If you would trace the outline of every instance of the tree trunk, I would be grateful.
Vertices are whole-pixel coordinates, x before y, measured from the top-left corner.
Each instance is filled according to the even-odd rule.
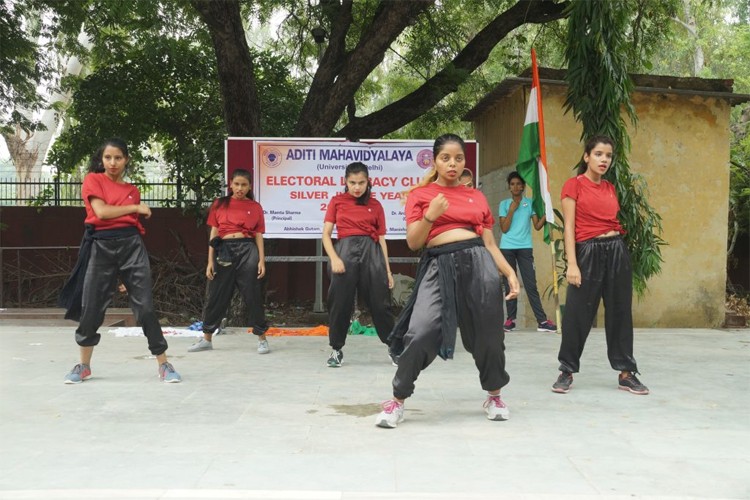
[[[15,124],[13,134],[3,134],[13,163],[15,167],[18,182],[22,183],[31,181],[33,168],[36,163],[39,156],[39,146],[30,143],[34,133],[23,129],[19,124]],[[16,194],[16,201],[26,200],[35,195],[35,190],[31,189],[31,186],[24,184],[19,184]]]
[[[253,63],[247,43],[240,13],[240,6],[238,0],[190,0],[191,5],[195,8],[206,25],[211,36],[216,56],[219,80],[223,101],[224,117],[228,134],[232,136],[261,136],[260,119],[260,106],[255,81]]]

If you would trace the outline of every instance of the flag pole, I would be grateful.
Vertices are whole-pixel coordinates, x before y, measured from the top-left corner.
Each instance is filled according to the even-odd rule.
[[[561,323],[562,317],[560,306],[558,282],[558,275],[556,265],[557,260],[556,247],[553,240],[550,245],[551,251],[553,283],[553,293],[555,309],[555,316],[557,328],[556,333],[561,334],[562,330]],[[550,231],[552,234],[552,227],[550,227]],[[547,224],[551,224],[548,221]]]
[[[536,95],[537,103],[540,157],[539,160],[546,170],[548,166],[546,154],[546,150],[542,101],[540,81],[539,82],[538,68],[535,49],[531,48],[532,66],[532,86],[537,89]],[[556,264],[556,248],[552,237],[554,220],[546,220],[545,229],[550,236],[550,242],[553,282],[552,280],[555,311],[555,317],[557,328],[557,333],[561,333],[561,313],[559,301],[558,275]],[[545,175],[545,182],[548,184],[543,188],[545,192],[549,193],[549,182]]]

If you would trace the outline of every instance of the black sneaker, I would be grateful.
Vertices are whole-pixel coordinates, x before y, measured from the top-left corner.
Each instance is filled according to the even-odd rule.
[[[630,372],[626,377],[619,376],[619,383],[618,387],[619,389],[628,391],[634,394],[641,395],[649,395],[649,389],[645,385],[640,382],[634,373]]]
[[[343,363],[343,353],[341,350],[333,349],[330,356],[327,361],[328,367],[334,368],[341,367]]]
[[[552,389],[553,392],[560,393],[564,394],[569,392],[570,389],[573,382],[573,377],[571,373],[565,372],[561,372],[556,382],[553,384]]]

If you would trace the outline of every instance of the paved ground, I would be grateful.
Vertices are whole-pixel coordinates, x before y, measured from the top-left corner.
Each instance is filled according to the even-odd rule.
[[[406,421],[392,431],[373,426],[379,402],[389,397],[392,372],[384,347],[373,337],[350,338],[345,350],[345,365],[338,370],[324,367],[328,351],[326,338],[271,338],[272,354],[257,356],[253,337],[237,330],[216,339],[214,352],[186,353],[190,338],[171,339],[169,354],[184,379],[183,384],[160,384],[143,338],[117,338],[105,332],[93,359],[93,379],[77,386],[63,385],[63,377],[77,360],[72,327],[14,326],[6,321],[0,328],[0,499],[219,499],[223,498],[316,499],[407,499],[750,498],[750,330],[639,330],[636,334],[636,355],[651,396],[636,396],[616,389],[616,376],[606,363],[603,332],[593,331],[572,391],[566,396],[549,391],[556,374],[557,335],[527,331],[509,333],[507,340],[508,369],[512,382],[502,392],[512,412],[509,422],[486,421],[482,409],[483,396],[471,358],[461,350],[452,362],[436,361],[419,379],[415,396],[407,401]]]

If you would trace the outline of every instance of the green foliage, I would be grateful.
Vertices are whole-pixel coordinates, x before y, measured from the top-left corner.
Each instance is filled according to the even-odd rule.
[[[216,192],[223,156],[224,122],[214,49],[206,27],[189,0],[75,0],[13,0],[9,18],[14,27],[15,52],[5,52],[5,31],[0,61],[34,61],[47,52],[80,56],[86,63],[85,77],[61,83],[74,92],[72,107],[58,110],[64,115],[65,131],[54,147],[51,163],[71,172],[108,135],[124,136],[130,143],[138,159],[144,146],[159,152],[171,166],[171,174],[208,199]],[[238,0],[252,51],[263,135],[289,136],[301,118],[302,103],[316,70],[320,48],[325,50],[343,5],[338,0],[265,0],[261,2]],[[441,0],[412,21],[384,54],[383,62],[369,75],[353,97],[349,111],[363,117],[410,94],[447,66],[486,25],[519,2],[514,0]],[[523,24],[497,43],[488,60],[468,76],[466,70],[456,71],[440,92],[449,92],[435,107],[416,120],[389,135],[395,138],[426,138],[451,130],[471,137],[470,125],[460,118],[503,78],[516,75],[529,65],[529,49],[533,44],[543,66],[564,66],[565,19],[539,24]],[[626,61],[635,61],[656,47],[675,1],[625,0],[634,23],[620,26],[625,41],[616,49],[626,51]],[[349,59],[378,27],[372,25],[375,14],[394,5],[377,0],[358,0],[352,3],[352,20],[346,32],[344,61]],[[32,90],[41,78],[51,79],[49,72],[31,73],[0,65],[0,79],[18,78]],[[328,34],[324,45],[316,45],[310,31],[320,25]],[[51,20],[34,29],[21,21],[41,17]],[[93,48],[85,50],[78,38],[83,29]],[[44,33],[48,44],[36,45],[35,33]],[[338,128],[349,122],[345,111],[339,119]],[[7,1],[0,14],[8,13]]]
[[[729,266],[735,265],[732,261],[734,245],[738,237],[749,232],[750,224],[750,121],[750,111],[747,110],[744,123],[736,128],[731,150],[730,169],[729,215],[728,248]]]
[[[672,25],[670,36],[664,43],[664,49],[653,56],[653,72],[684,77],[695,75],[695,54],[699,49],[703,56],[703,65],[696,76],[708,78],[733,79],[735,93],[750,93],[750,66],[747,61],[750,50],[750,4],[745,0],[723,0],[719,2],[707,2],[700,0],[688,0]],[[728,234],[729,268],[734,265],[732,251],[736,238],[750,230],[750,175],[748,171],[750,164],[750,103],[734,106],[730,116],[730,130],[732,134],[730,145],[730,180]],[[692,21],[694,33],[690,33],[686,27],[687,21]]]
[[[219,194],[223,170],[225,130],[214,56],[210,44],[179,37],[130,38],[120,33],[120,44],[107,57],[102,53],[95,56],[100,61],[86,78],[69,82],[74,94],[73,103],[67,113],[72,124],[63,132],[50,153],[50,161],[68,173],[86,161],[104,139],[114,136],[122,137],[129,145],[135,160],[141,160],[146,149],[157,147],[161,157],[169,166],[169,177],[195,193],[196,201],[175,200],[177,206],[186,206],[196,212],[208,201]],[[286,62],[266,53],[256,53],[256,80],[263,104],[261,122],[270,135],[287,135],[291,133],[302,102],[302,87],[290,76]]]
[[[566,111],[572,110],[576,119],[583,124],[582,141],[600,133],[611,137],[617,146],[612,168],[606,176],[616,187],[621,207],[619,218],[627,233],[625,238],[631,255],[634,288],[640,296],[645,291],[647,280],[660,272],[662,260],[660,246],[667,244],[661,237],[662,230],[661,217],[649,204],[646,183],[641,176],[631,173],[628,158],[631,145],[622,111],[634,124],[637,118],[629,96],[634,87],[628,73],[625,33],[632,20],[632,12],[627,2],[605,2],[582,0],[571,5],[566,56],[568,61]]]
[[[20,110],[34,110],[45,102],[37,93],[36,88],[49,72],[49,61],[41,47],[37,43],[37,39],[42,33],[43,27],[39,19],[37,2],[31,0],[19,1],[12,2],[0,2],[0,97],[0,132],[12,132],[11,124],[18,123],[28,130],[32,130],[37,126],[23,115]]]

